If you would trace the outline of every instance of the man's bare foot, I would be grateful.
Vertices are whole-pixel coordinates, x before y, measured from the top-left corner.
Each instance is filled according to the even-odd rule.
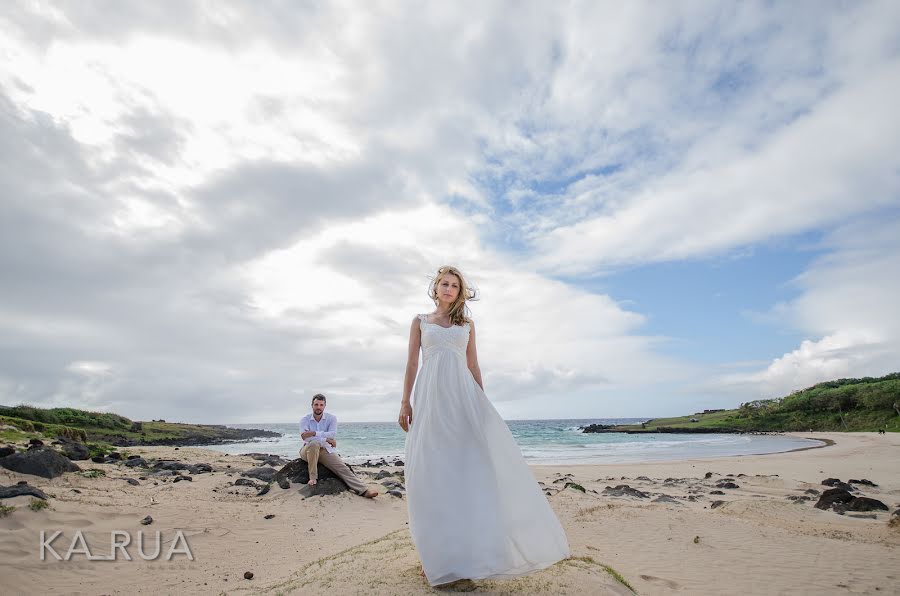
[[[311,486],[315,486],[317,483],[317,479],[313,479],[310,479],[307,484]]]
[[[372,490],[368,490],[361,495],[362,496],[368,498],[372,498],[377,497],[379,493],[376,491]]]

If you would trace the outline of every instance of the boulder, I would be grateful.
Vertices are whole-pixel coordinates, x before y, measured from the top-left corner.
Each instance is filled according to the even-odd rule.
[[[5,457],[12,454],[16,452],[15,448],[11,446],[3,446],[5,447],[0,447],[0,458]]]
[[[308,466],[306,461],[298,458],[290,462],[276,472],[272,479],[283,488],[288,488],[291,482],[305,485],[300,491],[303,496],[332,495],[349,490],[346,484],[329,469],[320,463],[317,468],[317,486],[311,487],[305,484],[309,481]]]
[[[615,488],[607,486],[602,492],[602,494],[610,496],[621,497],[630,496],[640,498],[649,498],[650,495],[626,485],[617,485]]]
[[[61,445],[61,448],[65,456],[74,461],[81,461],[90,459],[90,451],[88,447],[82,443],[65,438],[59,437],[58,439]]]
[[[0,458],[0,466],[16,472],[50,478],[55,478],[66,472],[81,471],[79,467],[67,458],[50,447],[36,447],[22,453],[17,453]]]
[[[154,464],[153,468],[159,470],[185,470],[190,468],[189,465],[179,461],[173,460],[160,460]]]
[[[149,463],[143,458],[138,456],[131,458],[124,462],[124,465],[128,467],[139,467],[137,466],[145,467],[149,467]]]
[[[859,484],[871,487],[878,487],[878,485],[871,481],[867,479],[851,479],[847,482],[850,484]]]
[[[723,489],[736,489],[740,487],[736,483],[727,481],[723,481],[716,484],[716,488]]]
[[[826,490],[820,497],[818,501],[815,505],[816,508],[824,510],[830,509],[836,504],[848,503],[855,497],[844,489],[839,487]]]
[[[267,466],[262,466],[264,467],[252,468],[240,473],[243,476],[253,478],[267,482],[271,482],[276,472],[274,468]]]
[[[836,511],[838,509],[845,511],[863,512],[876,511],[889,511],[888,507],[882,502],[876,499],[865,497],[855,497],[839,507],[835,507]]]
[[[834,488],[838,488],[842,489],[846,491],[850,491],[855,490],[850,484],[842,482],[838,479],[834,478],[828,478],[822,482],[822,485],[829,486]]]
[[[47,499],[47,495],[39,489],[25,484],[16,484],[16,485],[5,487],[0,485],[0,499],[5,498],[9,498],[26,495],[33,496],[45,500]]]
[[[193,474],[208,473],[212,473],[213,469],[211,465],[207,463],[198,463],[188,467],[188,471]]]

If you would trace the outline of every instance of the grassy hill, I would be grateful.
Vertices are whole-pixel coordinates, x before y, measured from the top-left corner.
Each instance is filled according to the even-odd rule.
[[[654,419],[642,425],[622,425],[614,427],[617,432],[681,432],[764,432],[787,431],[875,431],[882,429],[892,432],[900,432],[900,373],[893,373],[880,378],[840,379],[821,383],[781,398],[748,402],[736,409],[694,414],[680,417]]]
[[[46,409],[27,406],[0,406],[0,426],[0,440],[13,441],[42,436],[46,438],[61,436],[84,442],[90,441],[110,444],[153,445],[211,444],[246,439],[256,436],[279,436],[278,433],[253,429],[237,429],[219,425],[205,425],[168,422],[163,420],[155,421],[135,422],[123,416],[111,413],[92,412],[71,408],[58,408]]]

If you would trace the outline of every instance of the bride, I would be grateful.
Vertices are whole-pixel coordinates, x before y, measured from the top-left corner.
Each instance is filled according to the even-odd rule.
[[[464,579],[507,578],[542,569],[570,555],[564,531],[535,480],[509,430],[484,393],[476,352],[475,327],[468,315],[466,301],[475,297],[460,271],[452,266],[440,267],[430,286],[429,294],[435,304],[435,312],[415,316],[410,327],[408,356],[399,423],[406,432],[406,478],[410,530],[428,582],[433,586]],[[417,376],[420,349],[424,360]]]

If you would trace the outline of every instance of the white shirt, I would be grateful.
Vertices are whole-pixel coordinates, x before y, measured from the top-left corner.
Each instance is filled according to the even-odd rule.
[[[325,440],[329,438],[336,439],[337,421],[337,417],[326,412],[322,414],[321,420],[317,421],[312,413],[305,415],[300,423],[300,430],[301,434],[312,430],[316,435],[303,440],[305,445],[313,441],[319,442],[328,453],[332,453],[336,450]]]

